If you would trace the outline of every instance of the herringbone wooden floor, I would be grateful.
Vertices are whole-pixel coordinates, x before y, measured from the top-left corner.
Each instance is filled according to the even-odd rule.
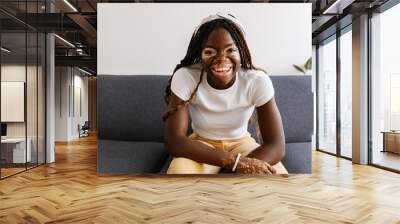
[[[56,163],[40,167],[7,179],[0,181],[0,223],[370,223],[375,224],[400,223],[400,175],[367,166],[352,165],[350,161],[340,159],[318,152],[313,152],[313,175],[292,175],[288,177],[274,176],[206,176],[177,177],[135,176],[98,176],[96,172],[96,140],[92,137],[66,144],[56,144]]]

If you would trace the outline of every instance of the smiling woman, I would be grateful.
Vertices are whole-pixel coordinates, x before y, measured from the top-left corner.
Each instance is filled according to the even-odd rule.
[[[165,131],[165,144],[171,155],[175,157],[172,161],[167,173],[172,174],[212,174],[220,172],[253,173],[271,174],[278,173],[288,173],[280,162],[284,155],[285,141],[281,118],[274,99],[274,89],[268,75],[261,69],[256,68],[252,62],[250,53],[244,35],[244,29],[238,20],[231,15],[217,13],[204,19],[193,34],[185,57],[176,67],[167,87],[165,99],[168,105],[168,109],[163,117],[166,122]],[[253,139],[247,131],[248,123],[256,107],[258,120],[264,144],[260,145]],[[188,123],[189,115],[192,120],[193,133],[187,138]]]

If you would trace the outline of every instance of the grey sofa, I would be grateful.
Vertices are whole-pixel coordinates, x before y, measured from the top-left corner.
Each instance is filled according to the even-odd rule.
[[[98,126],[98,141],[97,170],[99,174],[146,173],[164,173],[169,164],[171,158],[164,146],[163,140],[164,124],[161,117],[165,107],[163,99],[165,87],[170,76],[154,75],[99,75],[97,86],[98,102],[97,106]],[[276,93],[275,98],[282,117],[286,140],[286,153],[282,162],[290,173],[311,173],[311,137],[313,129],[313,96],[311,90],[311,76],[271,76]],[[249,128],[250,133],[254,136],[255,126]]]

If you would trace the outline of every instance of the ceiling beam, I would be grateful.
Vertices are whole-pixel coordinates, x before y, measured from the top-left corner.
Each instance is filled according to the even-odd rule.
[[[96,71],[97,65],[97,61],[95,57],[87,56],[55,56],[55,65],[58,66],[78,66],[87,67],[94,71]]]
[[[97,44],[97,30],[89,23],[87,19],[80,14],[76,14],[74,13],[72,14],[67,14],[68,17],[72,20],[78,25],[82,28],[82,29],[90,38],[87,39],[91,46],[96,46]]]
[[[329,5],[323,10],[322,14],[342,14],[345,8],[346,8],[354,2],[356,1],[354,0],[336,0]]]

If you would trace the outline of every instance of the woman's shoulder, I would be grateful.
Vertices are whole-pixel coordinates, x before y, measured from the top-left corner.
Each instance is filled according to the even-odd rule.
[[[175,71],[174,77],[183,78],[189,78],[194,81],[198,81],[201,71],[201,65],[198,63],[195,64],[179,68],[177,71]]]
[[[195,64],[194,64],[187,66],[182,67],[178,69],[175,73],[189,73],[193,74],[200,73],[201,71],[201,64],[197,63]]]
[[[252,81],[254,82],[261,79],[269,79],[269,77],[266,72],[260,69],[243,69],[242,67],[241,72],[241,76],[248,81]]]
[[[248,93],[250,97],[252,103],[257,107],[258,107],[264,104],[270,100],[274,95],[274,88],[271,80],[269,76],[270,75],[267,75],[265,71],[261,70],[254,69],[251,69],[247,70],[243,73],[246,78],[247,76],[247,80],[245,80],[246,85],[250,88]]]
[[[183,100],[187,100],[189,99],[191,94],[194,90],[198,81],[198,74],[196,66],[187,66],[180,68],[173,74],[171,82],[171,89],[173,93]]]

